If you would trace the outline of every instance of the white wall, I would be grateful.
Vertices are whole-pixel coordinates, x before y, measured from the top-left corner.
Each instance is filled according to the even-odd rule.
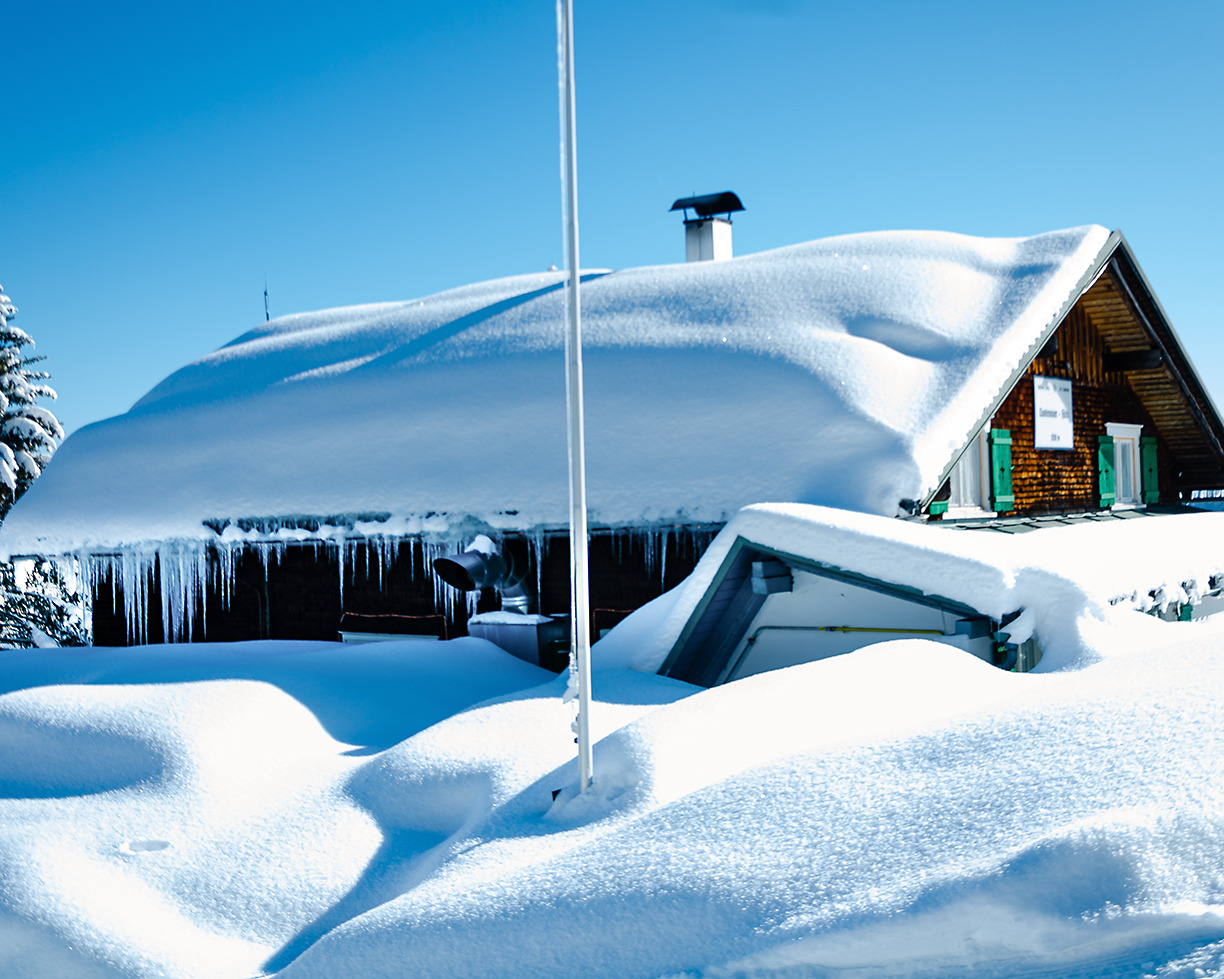
[[[970,652],[990,663],[993,641],[953,635],[959,616],[812,573],[794,572],[794,591],[769,596],[730,660],[732,672],[724,679],[728,680],[841,654],[878,642],[904,638],[923,638],[944,642]],[[898,631],[819,631],[830,627]]]
[[[685,223],[686,240],[686,262],[709,261],[722,261],[732,257],[732,226],[729,221],[719,218],[709,218]]]

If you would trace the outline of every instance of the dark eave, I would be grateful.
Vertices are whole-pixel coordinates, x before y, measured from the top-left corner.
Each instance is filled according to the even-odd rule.
[[[728,214],[745,210],[736,193],[727,191],[718,193],[695,196],[676,200],[669,211],[692,209],[699,218],[707,218],[717,214]]]
[[[1193,366],[1147,279],[1124,238],[1111,259],[1111,267],[1127,302],[1146,331],[1153,352],[1158,351],[1163,364],[1129,374],[1130,384],[1161,428],[1161,421],[1156,403],[1162,396],[1167,399],[1174,390],[1180,393],[1207,449],[1215,456],[1214,474],[1203,472],[1202,479],[1217,485],[1224,476],[1224,425],[1218,410]]]

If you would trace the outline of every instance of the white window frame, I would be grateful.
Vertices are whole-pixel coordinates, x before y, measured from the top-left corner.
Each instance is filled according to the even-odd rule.
[[[957,518],[992,517],[997,514],[988,508],[991,485],[989,433],[993,419],[985,423],[951,471],[948,478],[950,493],[946,517]],[[954,500],[958,481],[965,467],[977,467],[977,500]]]
[[[1108,422],[1106,426],[1106,434],[1114,440],[1114,467],[1115,501],[1112,509],[1129,509],[1143,506],[1142,499],[1140,440],[1143,425]],[[1130,496],[1123,498],[1123,471],[1129,474],[1131,492]]]

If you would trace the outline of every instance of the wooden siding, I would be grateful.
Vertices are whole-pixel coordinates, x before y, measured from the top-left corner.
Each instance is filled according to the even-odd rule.
[[[1090,314],[1085,296],[1074,306],[998,408],[990,427],[1011,432],[1012,488],[1015,499],[1015,513],[1029,515],[1099,509],[1097,454],[1098,437],[1105,434],[1108,421],[1144,425],[1144,434],[1157,436],[1162,488],[1172,485],[1174,474],[1170,466],[1170,447],[1163,441],[1157,425],[1129,385],[1124,371],[1108,369],[1107,356],[1113,352]],[[1074,444],[1071,450],[1036,449],[1033,379],[1036,375],[1072,380]],[[946,498],[946,487],[936,497]]]
[[[1055,355],[1037,359],[997,411],[991,427],[1010,429],[1012,440],[1012,481],[1016,513],[1030,515],[1099,509],[1097,454],[1098,437],[1105,434],[1108,421],[1144,425],[1144,435],[1155,432],[1155,427],[1136,397],[1123,385],[1089,381]],[[1072,399],[1074,434],[1074,447],[1070,450],[1035,449],[1034,432],[1033,376],[1067,377],[1073,381]],[[1157,435],[1162,487],[1170,484],[1172,474],[1169,468],[1167,447],[1161,444]]]
[[[192,641],[239,641],[259,638],[337,640],[341,614],[421,616],[435,613],[432,569],[426,568],[424,552],[418,541],[406,540],[399,545],[397,559],[380,573],[376,554],[359,547],[356,561],[348,560],[342,596],[336,550],[319,545],[291,545],[266,562],[251,548],[238,559],[231,603],[225,609],[215,588],[206,597],[206,609],[198,607]],[[681,581],[690,572],[719,527],[678,528],[662,538],[641,532],[594,533],[590,548],[590,582],[593,636]],[[569,613],[569,536],[561,534],[546,539],[543,566],[539,573],[526,539],[510,537],[506,543],[529,561],[529,581],[539,583],[541,610],[546,614]],[[120,646],[129,644],[121,590],[108,579],[93,596],[93,632],[95,645]],[[147,642],[164,642],[159,579],[155,571],[151,584]],[[459,609],[446,625],[449,636],[466,635],[466,615]],[[496,594],[488,589],[481,595],[478,611],[494,611],[500,606]]]

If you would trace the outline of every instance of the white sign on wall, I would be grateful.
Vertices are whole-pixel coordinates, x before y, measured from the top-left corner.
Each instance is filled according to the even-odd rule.
[[[1060,449],[1069,450],[1074,449],[1072,403],[1072,381],[1064,379],[1034,376],[1035,447],[1039,449]]]

